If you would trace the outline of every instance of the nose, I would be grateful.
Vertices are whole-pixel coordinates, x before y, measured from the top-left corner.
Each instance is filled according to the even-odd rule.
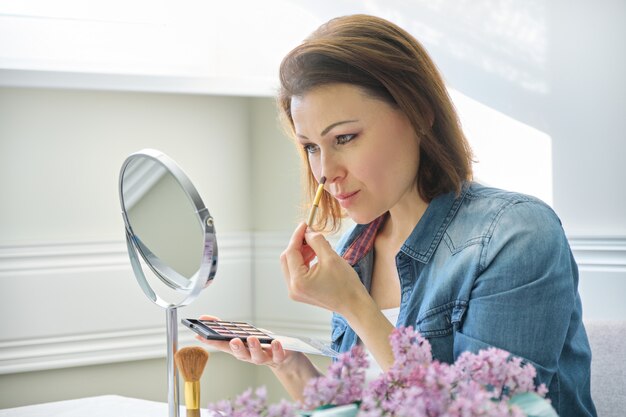
[[[318,178],[322,176],[326,176],[326,184],[332,184],[337,182],[341,180],[345,175],[346,170],[341,160],[341,157],[336,152],[326,150],[321,152],[320,165],[321,171]]]

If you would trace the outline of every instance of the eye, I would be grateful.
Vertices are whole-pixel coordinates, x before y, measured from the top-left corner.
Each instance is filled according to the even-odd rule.
[[[304,144],[303,147],[306,153],[309,154],[313,154],[317,152],[319,148],[318,147],[317,145],[313,144]]]
[[[337,144],[342,145],[347,143],[353,140],[357,135],[355,134],[341,134],[343,135],[338,135],[336,136],[336,140]]]

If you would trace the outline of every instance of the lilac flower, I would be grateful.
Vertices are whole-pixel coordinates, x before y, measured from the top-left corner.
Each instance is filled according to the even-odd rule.
[[[535,387],[533,381],[537,371],[529,364],[523,365],[521,359],[513,357],[507,352],[497,349],[491,349],[475,354],[467,353],[462,355],[453,366],[432,360],[430,344],[410,327],[395,329],[390,338],[395,360],[391,368],[374,381],[365,389],[359,417],[407,417],[440,416],[444,417],[513,416],[524,416],[523,412],[515,406],[510,407],[505,401],[515,393],[534,392],[545,395],[545,386]]]
[[[311,409],[324,405],[344,405],[359,401],[362,397],[363,386],[365,381],[365,375],[368,364],[367,356],[363,348],[357,345],[348,352],[341,354],[335,362],[331,364],[326,375],[315,378],[307,383],[303,391],[304,403],[304,408]]]
[[[266,402],[266,387],[261,387],[256,390],[254,395],[251,388],[247,390],[236,398],[234,402],[234,407],[241,410],[246,410],[246,415],[248,412],[250,416],[257,415],[264,409]]]
[[[311,409],[328,405],[343,405],[360,401],[358,417],[524,417],[524,412],[518,407],[507,402],[514,394],[530,392],[545,396],[547,390],[545,385],[534,386],[536,371],[534,367],[502,350],[493,348],[474,353],[465,352],[452,365],[433,360],[430,343],[412,328],[395,328],[389,339],[395,359],[393,365],[365,388],[365,372],[368,365],[365,352],[361,346],[356,346],[349,352],[343,354],[330,366],[326,375],[310,381],[304,389],[304,408]],[[225,417],[295,417],[296,412],[293,405],[285,401],[275,405],[267,406],[265,389],[258,389],[254,394],[250,388],[233,401],[222,401],[209,406],[209,410],[218,411]]]
[[[281,400],[278,404],[273,404],[268,407],[266,417],[286,417],[295,416],[296,412],[295,408],[293,404],[285,400]]]
[[[465,352],[461,354],[455,363],[460,380],[470,379],[488,387],[492,392],[494,398],[506,400],[514,394],[528,392],[536,392],[543,397],[547,391],[544,384],[536,388],[534,384],[534,379],[536,375],[536,369],[529,363],[523,364],[521,358],[511,356],[510,352],[495,348],[490,348],[477,353]]]
[[[419,364],[426,364],[432,362],[432,355],[430,343],[418,332],[414,331],[412,327],[400,327],[393,330],[389,338],[394,357],[397,364],[409,363],[414,365]]]
[[[285,401],[275,405],[267,406],[267,395],[265,387],[260,387],[253,393],[252,389],[248,389],[231,401],[223,400],[216,403],[208,405],[208,410],[224,417],[296,417],[296,412],[293,405]]]

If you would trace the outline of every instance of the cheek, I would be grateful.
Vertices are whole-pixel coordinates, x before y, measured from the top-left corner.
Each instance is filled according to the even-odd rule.
[[[389,171],[394,169],[395,162],[394,154],[388,146],[377,147],[377,149],[370,152],[364,160],[364,163],[361,168],[371,175],[379,176],[383,176]]]
[[[389,159],[385,152],[368,152],[368,155],[361,155],[356,162],[352,164],[351,169],[353,175],[361,181],[367,183],[369,187],[376,189],[384,189],[390,169]]]
[[[417,173],[418,158],[417,151],[415,146],[407,146],[407,143],[402,143],[397,141],[393,141],[386,146],[380,147],[377,152],[370,153],[360,166],[360,175],[369,182],[372,186],[377,187],[379,193],[393,192],[395,185],[402,184],[413,181]]]

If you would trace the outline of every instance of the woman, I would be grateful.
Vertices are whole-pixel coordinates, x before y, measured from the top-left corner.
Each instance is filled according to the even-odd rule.
[[[471,181],[471,153],[441,77],[423,47],[408,33],[388,21],[359,14],[330,20],[284,58],[280,68],[281,86],[278,102],[287,126],[301,148],[308,175],[308,185],[311,198],[322,176],[326,178],[317,224],[312,229],[336,230],[343,212],[358,224],[342,238],[336,252],[321,234],[299,224],[280,260],[291,298],[333,311],[332,336],[334,348],[343,352],[362,342],[383,370],[394,362],[388,338],[394,326],[413,326],[430,340],[434,358],[451,364],[462,351],[475,351],[495,345],[531,362],[538,370],[538,382],[547,384],[554,409],[562,416],[595,416],[589,391],[590,350],[581,319],[581,303],[577,291],[578,271],[559,220],[550,207],[532,197],[481,186]],[[305,383],[319,373],[304,354],[285,351],[275,340],[270,349],[262,349],[256,339],[249,338],[247,348],[240,339],[213,345],[251,363],[268,365],[294,398],[300,398]]]

